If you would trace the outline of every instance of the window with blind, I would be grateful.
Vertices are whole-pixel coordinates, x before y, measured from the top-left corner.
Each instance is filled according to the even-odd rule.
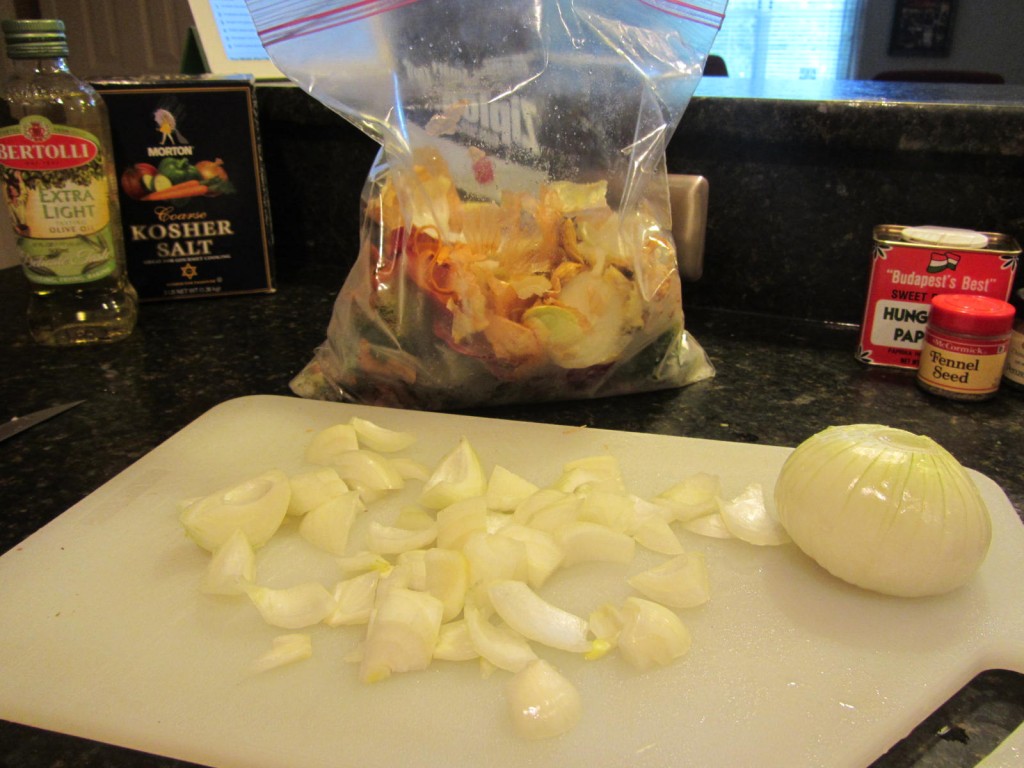
[[[855,69],[855,41],[864,0],[729,0],[725,18],[711,51],[725,60],[729,76],[754,80],[843,79],[851,77]]]

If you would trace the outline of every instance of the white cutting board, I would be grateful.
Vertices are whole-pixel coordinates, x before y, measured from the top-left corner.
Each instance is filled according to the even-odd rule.
[[[256,676],[248,668],[281,631],[264,625],[246,599],[214,598],[197,592],[207,555],[185,539],[177,521],[176,501],[207,493],[271,467],[297,472],[305,444],[316,430],[358,414],[389,427],[415,431],[422,440],[406,453],[431,464],[466,435],[488,467],[498,462],[543,484],[553,482],[565,460],[609,451],[619,459],[630,490],[650,496],[697,470],[720,473],[727,495],[756,480],[770,490],[789,448],[514,422],[259,396],[230,401],[212,410],[0,559],[0,718],[205,764],[244,767],[525,766],[864,766],[883,753],[977,673],[990,668],[1024,669],[1024,527],[1002,490],[986,477],[972,472],[993,514],[993,547],[980,573],[967,587],[942,598],[911,600],[887,598],[850,587],[825,574],[790,545],[771,549],[688,535],[686,545],[707,552],[712,602],[680,613],[694,637],[691,654],[669,667],[640,675],[615,656],[592,662],[539,648],[580,689],[585,709],[581,724],[565,737],[537,743],[516,739],[506,719],[502,691],[506,672],[484,677],[475,663],[436,663],[431,669],[368,686],[357,683],[355,666],[342,658],[359,641],[359,629],[314,629],[314,658]],[[660,560],[645,554],[629,567],[578,566],[545,589],[547,597],[581,613],[628,594],[623,577]],[[265,553],[259,578],[280,584],[291,578],[282,551],[290,546],[288,537]],[[1020,732],[1002,754],[1011,761],[1020,754]],[[316,561],[329,581],[333,563]]]

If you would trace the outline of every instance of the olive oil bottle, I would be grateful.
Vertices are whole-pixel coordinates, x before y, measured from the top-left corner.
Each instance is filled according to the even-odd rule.
[[[67,63],[68,47],[63,23],[58,20],[8,20],[1,22],[11,69],[0,102],[0,179],[23,268],[31,289],[28,312],[29,329],[34,339],[45,345],[64,346],[119,340],[131,334],[137,319],[138,298],[127,277],[110,130],[105,105],[91,86],[71,73]]]

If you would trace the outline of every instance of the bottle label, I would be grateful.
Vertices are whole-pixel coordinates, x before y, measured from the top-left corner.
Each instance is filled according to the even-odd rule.
[[[115,251],[110,223],[109,195],[103,157],[98,139],[86,131],[53,123],[40,115],[28,115],[16,124],[0,130],[0,176],[26,276],[34,283],[54,285],[90,282],[111,274],[116,268]]]
[[[1015,329],[1011,335],[1010,346],[1004,371],[1004,375],[1006,379],[1019,385],[1024,386],[1024,329],[1020,330]]]
[[[998,339],[981,339],[963,340],[943,333],[934,329],[929,329],[925,337],[917,376],[923,382],[952,393],[976,395],[990,394],[998,389],[1008,349],[1008,335]]]

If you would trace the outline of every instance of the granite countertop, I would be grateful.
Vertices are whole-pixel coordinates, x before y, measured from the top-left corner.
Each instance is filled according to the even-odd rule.
[[[6,551],[212,407],[235,397],[254,394],[289,394],[288,383],[323,337],[331,305],[344,276],[343,266],[309,262],[295,265],[280,257],[279,291],[273,295],[144,304],[137,333],[122,343],[91,348],[54,350],[33,345],[24,329],[26,289],[18,269],[0,270],[1,419],[57,403],[85,399],[81,406],[0,445],[0,552]],[[968,466],[987,474],[1002,486],[1019,512],[1024,509],[1020,451],[1024,443],[1024,395],[1004,389],[995,400],[970,405],[932,397],[918,390],[910,372],[865,366],[855,361],[856,327],[698,307],[688,312],[687,323],[717,367],[716,378],[682,389],[592,401],[511,406],[478,410],[476,414],[502,418],[791,446],[827,425],[848,422],[881,422],[931,435],[954,452]],[[971,766],[1024,718],[1024,683],[1019,675],[996,671],[981,676],[876,765],[881,766]],[[184,763],[0,721],[0,764],[14,768],[180,766]]]

